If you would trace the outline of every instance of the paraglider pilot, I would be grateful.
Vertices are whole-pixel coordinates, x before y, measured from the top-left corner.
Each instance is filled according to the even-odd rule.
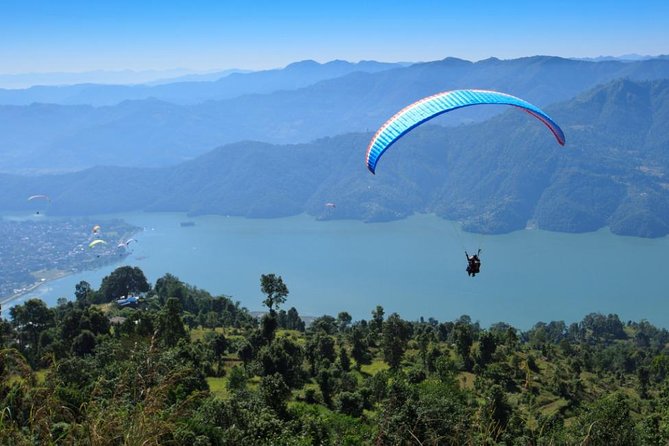
[[[469,276],[473,277],[480,272],[481,261],[480,261],[479,257],[481,249],[479,249],[476,254],[471,255],[470,257],[466,250],[465,253],[468,263],[466,270]]]

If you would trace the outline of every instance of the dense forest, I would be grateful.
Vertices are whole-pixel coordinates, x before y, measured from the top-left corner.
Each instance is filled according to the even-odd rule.
[[[346,311],[313,319],[307,326],[293,306],[286,311],[289,287],[278,274],[261,275],[259,284],[267,311],[258,319],[226,296],[213,296],[168,274],[149,285],[141,269],[125,266],[105,277],[97,291],[84,281],[77,284],[72,302],[62,298],[53,309],[37,299],[9,308],[9,320],[0,320],[0,445],[65,444],[90,445],[317,445],[321,444],[428,445],[665,445],[669,440],[669,332],[645,322],[621,321],[617,315],[587,314],[580,323],[540,322],[526,332],[501,322],[485,328],[466,315],[445,323],[432,318],[408,321],[397,314],[386,315],[381,305],[371,309],[370,319],[354,321]],[[132,305],[119,306],[119,297],[140,296]]]

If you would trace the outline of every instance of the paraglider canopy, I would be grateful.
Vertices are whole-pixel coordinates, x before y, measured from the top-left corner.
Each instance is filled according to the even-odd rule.
[[[97,240],[93,240],[89,245],[89,248],[92,248],[96,246],[96,245],[103,244],[107,244],[107,242],[103,240],[99,239],[95,239]]]
[[[27,201],[32,202],[31,206],[36,210],[36,215],[40,215],[40,211],[45,209],[50,206],[51,200],[49,196],[42,194],[35,194],[37,195],[32,195],[27,198]]]
[[[367,150],[366,159],[367,168],[371,173],[375,173],[377,162],[386,150],[400,138],[414,128],[435,117],[450,111],[469,106],[487,104],[511,105],[522,109],[545,124],[551,131],[560,145],[565,145],[565,137],[563,132],[553,120],[539,108],[519,98],[503,93],[485,90],[454,90],[433,95],[422,99],[406,107],[393,116],[380,127],[370,142]]]
[[[128,248],[128,246],[131,242],[135,242],[137,241],[133,238],[131,238],[124,242],[124,241],[119,242],[117,246],[119,248]]]
[[[41,194],[36,194],[38,195],[32,195],[28,197],[28,201],[39,200],[51,201],[49,196]]]

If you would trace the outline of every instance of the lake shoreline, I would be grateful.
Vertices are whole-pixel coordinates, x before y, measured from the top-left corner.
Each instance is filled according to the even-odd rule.
[[[465,233],[450,222],[430,214],[417,215],[401,221],[378,223],[335,220],[320,221],[307,215],[277,219],[254,219],[214,216],[185,217],[183,213],[130,213],[114,216],[146,229],[139,235],[132,256],[90,271],[79,271],[31,291],[50,306],[54,306],[60,296],[72,299],[76,284],[84,280],[97,290],[102,279],[117,267],[127,265],[140,268],[152,284],[169,272],[184,282],[215,295],[227,295],[249,309],[261,309],[263,297],[258,282],[261,274],[275,273],[282,276],[290,291],[285,308],[296,307],[300,314],[319,315],[348,311],[356,320],[368,318],[375,306],[380,304],[388,315],[396,312],[406,319],[433,318],[442,321],[454,320],[465,314],[484,326],[502,321],[527,330],[538,321],[562,320],[566,322],[579,322],[588,313],[618,314],[622,320],[648,320],[658,327],[669,327],[669,313],[663,298],[667,283],[662,261],[669,246],[669,238],[648,239],[615,235],[606,230],[583,234],[565,234],[533,229],[492,236]],[[481,273],[474,278],[467,276],[463,249],[471,251],[483,248]],[[195,221],[195,227],[181,228],[180,223],[186,218]]]
[[[2,214],[0,220],[0,232],[3,241],[0,245],[3,255],[0,259],[0,305],[8,306],[27,295],[42,294],[41,285],[50,284],[71,275],[86,271],[94,271],[109,264],[118,263],[119,258],[126,258],[129,254],[128,248],[125,242],[143,229],[130,225],[121,219],[101,219],[97,217],[88,217],[66,218],[41,216],[37,220],[33,215],[11,214]],[[102,245],[92,249],[91,243]],[[105,232],[100,232],[103,226]]]
[[[0,297],[0,306],[3,306],[28,294],[36,290],[42,286],[77,273],[81,271],[50,270],[44,270],[49,273],[47,278],[43,278],[26,287],[26,288],[18,292],[8,296]],[[32,273],[30,274],[37,275],[40,271]]]

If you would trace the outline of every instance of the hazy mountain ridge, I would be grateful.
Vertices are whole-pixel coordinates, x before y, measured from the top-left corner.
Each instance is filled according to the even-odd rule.
[[[283,68],[259,71],[243,72],[232,70],[204,75],[189,75],[182,78],[175,78],[170,82],[158,80],[150,84],[128,85],[81,84],[58,86],[35,86],[30,88],[17,90],[0,89],[0,104],[9,105],[29,105],[37,102],[64,105],[82,105],[105,106],[115,105],[127,100],[140,100],[152,98],[184,105],[195,104],[206,101],[227,99],[245,94],[270,93],[279,90],[301,88],[323,80],[342,76],[355,71],[374,72],[405,66],[405,63],[387,63],[372,61],[363,61],[356,63],[337,60],[321,64],[311,60],[292,63]],[[215,75],[216,79],[205,79]]]
[[[506,61],[491,59],[475,63],[451,59],[372,73],[355,72],[298,89],[278,91],[270,94],[253,94],[220,101],[210,101],[195,105],[177,105],[153,99],[126,102],[107,107],[44,105],[16,106],[0,106],[0,152],[4,158],[3,171],[8,172],[17,169],[77,169],[103,164],[134,166],[164,166],[192,158],[222,144],[244,140],[256,140],[274,143],[298,143],[349,132],[362,132],[374,129],[407,103],[435,92],[457,88],[490,88],[515,94],[541,106],[568,99],[600,83],[623,77],[643,80],[669,78],[669,60],[656,59],[631,63],[615,62],[586,62],[550,57],[531,57]],[[438,121],[452,125],[483,120],[497,113],[497,109],[465,110]],[[243,78],[253,74],[231,75],[225,79]]]
[[[642,55],[634,53],[617,56],[606,56],[588,57],[572,58],[575,60],[581,60],[598,62],[603,61],[631,61],[646,60],[660,58],[667,58],[667,55],[658,55],[654,56],[648,55]]]
[[[70,174],[35,177],[0,176],[0,207],[4,209],[29,209],[24,196],[48,192],[54,199],[49,214],[83,214],[147,210],[264,217],[279,217],[307,212],[320,218],[345,218],[371,221],[399,219],[416,212],[433,212],[441,216],[463,221],[467,229],[479,232],[500,233],[531,227],[568,232],[592,231],[607,225],[617,234],[653,237],[669,234],[669,182],[665,176],[669,169],[669,130],[669,80],[642,82],[618,80],[546,109],[566,131],[567,147],[558,146],[546,128],[524,114],[512,109],[483,123],[457,127],[422,126],[397,143],[383,158],[375,177],[364,168],[364,151],[372,134],[356,133],[317,140],[311,143],[279,146],[256,142],[242,142],[223,146],[195,159],[172,167],[155,169],[100,167]],[[336,202],[336,209],[326,208],[324,202]]]
[[[99,70],[75,72],[32,72],[7,74],[9,73],[0,74],[0,84],[2,88],[0,92],[13,89],[24,90],[34,86],[69,86],[77,84],[90,84],[109,85],[114,84],[119,85],[158,82],[164,79],[173,79],[197,74],[192,70],[180,68],[157,70]]]

